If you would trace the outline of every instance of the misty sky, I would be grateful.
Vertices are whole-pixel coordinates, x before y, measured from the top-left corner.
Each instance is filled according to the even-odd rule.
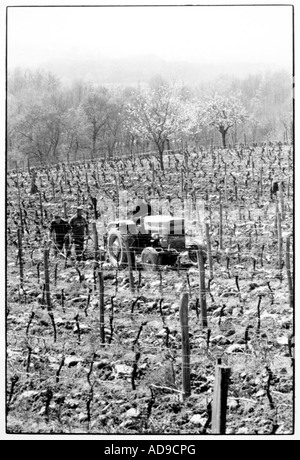
[[[292,7],[285,6],[218,6],[204,7],[200,6],[156,7],[14,7],[8,8],[7,34],[8,40],[8,67],[38,65],[55,58],[94,58],[98,56],[119,58],[137,55],[152,54],[170,60],[181,60],[211,63],[235,62],[276,64],[291,68],[292,56]]]

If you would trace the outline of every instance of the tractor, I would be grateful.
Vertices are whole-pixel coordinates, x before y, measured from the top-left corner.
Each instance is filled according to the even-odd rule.
[[[125,220],[115,221],[108,224],[107,246],[109,259],[111,264],[116,267],[122,267],[128,264],[128,253],[134,266],[137,256],[140,256],[141,267],[147,271],[152,271],[156,270],[161,266],[177,266],[183,253],[188,254],[188,260],[190,264],[197,265],[197,250],[204,247],[201,238],[189,237],[185,232],[185,222],[184,218],[175,217],[167,215],[158,215],[156,216],[147,216],[140,219],[138,223],[133,220]]]

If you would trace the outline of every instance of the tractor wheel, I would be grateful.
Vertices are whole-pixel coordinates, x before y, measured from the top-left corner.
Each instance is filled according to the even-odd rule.
[[[117,230],[112,230],[108,235],[107,245],[108,251],[109,259],[111,263],[114,267],[118,267],[120,268],[127,264],[127,256],[125,244],[124,240],[124,236]],[[132,252],[132,261],[134,264],[134,255]],[[131,243],[129,240],[129,246],[131,249]]]
[[[142,251],[141,256],[141,262],[143,267],[145,271],[153,271],[157,270],[158,266],[158,254],[156,250],[152,247],[147,247]]]
[[[189,258],[193,265],[198,265],[197,252],[201,249],[204,256],[204,263],[206,262],[207,256],[207,249],[206,247],[202,245],[196,246],[198,245],[193,245],[189,248],[188,255],[189,253]]]
[[[190,247],[188,252],[190,261],[194,264],[197,265],[198,265],[197,252],[199,249],[200,248],[196,245],[194,245]]]

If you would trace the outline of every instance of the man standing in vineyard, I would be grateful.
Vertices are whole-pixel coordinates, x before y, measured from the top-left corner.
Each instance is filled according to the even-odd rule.
[[[53,221],[51,222],[49,234],[49,238],[53,238],[54,233],[55,235],[55,255],[56,253],[56,256],[58,251],[62,252],[64,244],[67,252],[68,253],[69,246],[69,242],[68,235],[71,228],[68,222],[64,220],[59,216],[61,215],[55,215]]]
[[[69,222],[71,229],[74,245],[75,243],[75,249],[77,261],[82,260],[84,247],[84,241],[85,235],[89,237],[88,221],[82,216],[82,207],[77,207],[77,213],[71,218]]]

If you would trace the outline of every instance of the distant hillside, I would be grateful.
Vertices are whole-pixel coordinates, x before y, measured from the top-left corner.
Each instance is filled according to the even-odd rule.
[[[76,79],[81,79],[95,84],[106,85],[131,85],[148,82],[153,76],[158,74],[168,79],[193,85],[203,81],[211,80],[222,74],[232,75],[236,77],[244,77],[250,74],[272,70],[279,70],[282,68],[276,63],[272,66],[261,63],[254,64],[236,63],[232,62],[217,64],[186,62],[172,62],[151,55],[131,58],[117,59],[110,59],[99,56],[99,58],[80,58],[54,59],[40,65],[44,70],[48,70],[60,77],[63,82],[68,83]]]

